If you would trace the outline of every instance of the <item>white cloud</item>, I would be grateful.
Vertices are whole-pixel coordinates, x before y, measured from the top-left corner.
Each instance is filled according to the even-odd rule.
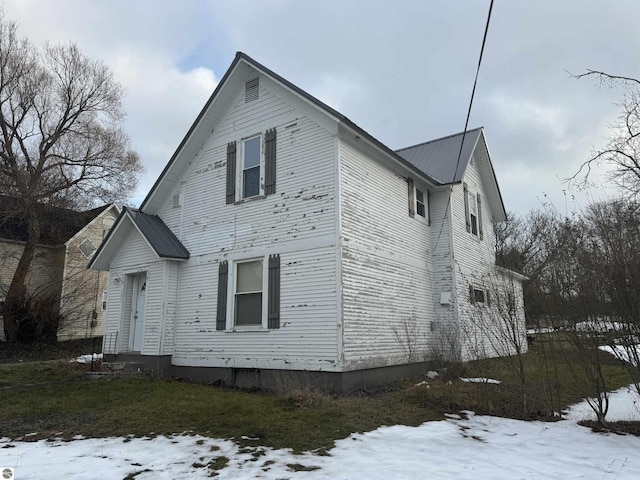
[[[217,84],[217,78],[212,70],[200,67],[185,71],[180,70],[170,58],[140,49],[129,49],[114,54],[110,62],[115,75],[127,90],[125,105],[128,112],[127,129],[131,136],[134,147],[141,156],[147,168],[147,174],[141,183],[135,196],[138,203],[144,197],[179,144]]]

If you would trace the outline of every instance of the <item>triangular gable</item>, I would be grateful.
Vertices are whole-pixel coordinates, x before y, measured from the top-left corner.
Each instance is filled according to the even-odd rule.
[[[109,210],[114,210],[116,218],[118,217],[121,211],[116,204],[111,204],[94,209],[87,212],[92,214],[97,213],[87,224],[68,240],[65,242],[65,246],[71,244],[77,237],[81,236],[86,229],[96,222],[104,218]]]
[[[477,167],[481,178],[493,217],[495,221],[506,221],[506,212],[490,157],[483,128],[482,127],[426,142],[398,150],[397,153],[428,175],[444,185],[460,183],[464,177],[472,158],[476,157],[478,161]]]
[[[158,259],[185,260],[189,258],[189,252],[162,220],[157,215],[149,215],[134,209],[124,207],[122,212],[89,263],[88,268],[99,270],[109,270],[111,260],[123,246],[126,239],[132,229],[136,230],[147,243]]]
[[[173,187],[182,177],[189,163],[209,136],[214,125],[232,102],[236,89],[231,85],[234,83],[241,84],[252,69],[264,75],[330,119],[348,129],[356,137],[365,141],[391,160],[400,164],[405,168],[434,186],[439,183],[359,127],[340,113],[243,53],[238,51],[234,60],[210,97],[141,205],[139,210],[151,214],[158,213]]]

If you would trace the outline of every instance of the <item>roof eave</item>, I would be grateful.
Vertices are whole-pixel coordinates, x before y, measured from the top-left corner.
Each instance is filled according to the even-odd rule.
[[[377,139],[365,131],[347,118],[343,117],[340,123],[340,125],[347,129],[357,138],[362,138],[378,151],[391,160],[399,164],[403,167],[417,176],[421,178],[432,186],[436,187],[443,186],[443,183],[432,178],[396,153]]]

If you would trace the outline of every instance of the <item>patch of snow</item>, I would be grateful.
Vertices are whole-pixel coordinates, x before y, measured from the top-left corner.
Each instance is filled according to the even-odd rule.
[[[600,346],[599,349],[607,352],[613,355],[617,358],[624,361],[631,363],[637,367],[637,358],[640,358],[640,345],[634,345],[637,351],[636,358],[630,358],[629,351],[625,347],[618,345],[614,347],[606,346]]]
[[[554,332],[556,330],[552,327],[542,327],[540,328],[529,329],[525,332],[529,335],[537,334],[550,333]]]
[[[438,372],[434,371],[428,371],[426,375],[429,379],[433,380],[439,376]]]
[[[142,438],[125,437],[63,441],[18,442],[0,438],[0,465],[15,468],[15,479],[34,480],[47,478],[119,480],[133,474],[137,480],[208,479],[213,472],[218,479],[264,479],[344,480],[361,479],[374,480],[432,478],[475,480],[480,478],[505,479],[593,478],[608,480],[634,480],[640,477],[640,438],[628,435],[595,433],[570,419],[556,422],[529,422],[489,416],[477,416],[469,411],[463,415],[449,414],[445,420],[425,423],[417,427],[397,426],[383,427],[337,441],[329,456],[318,456],[311,453],[295,455],[288,449],[276,450],[264,447],[239,448],[232,440],[213,439],[196,435],[178,435],[170,437]],[[627,388],[611,393],[612,402],[627,411],[636,400]],[[228,465],[215,472],[209,470],[208,463],[219,457],[229,458]],[[288,464],[298,464],[319,469],[310,471],[293,471]],[[577,412],[582,408],[580,403],[570,409]]]
[[[612,331],[617,331],[624,330],[626,327],[624,323],[618,322],[613,322],[605,318],[598,318],[598,319],[581,322],[576,323],[575,327],[576,331],[591,332],[604,333]]]
[[[421,387],[423,386],[427,388],[430,388],[430,386],[428,382],[426,381],[422,381],[414,385],[416,387]]]
[[[606,420],[611,421],[640,421],[640,400],[633,386],[627,386],[609,394],[609,408],[606,416]],[[570,420],[578,421],[583,420],[596,420],[596,414],[589,406],[586,401],[572,406],[565,412],[565,417]]]
[[[99,353],[101,354],[93,353],[95,354],[88,354],[82,355],[78,357],[73,360],[70,361],[73,362],[84,364],[90,363],[93,361],[102,360],[103,358],[103,354]]]
[[[501,381],[493,379],[482,377],[476,377],[470,378],[464,377],[460,377],[460,380],[464,382],[478,383],[499,384],[501,383]]]

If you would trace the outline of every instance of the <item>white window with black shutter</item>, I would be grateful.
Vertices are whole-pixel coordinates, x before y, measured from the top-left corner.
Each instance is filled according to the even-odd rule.
[[[226,199],[226,204],[232,204],[241,200],[266,196],[276,192],[276,129],[272,128],[264,133],[258,133],[245,138],[237,142],[232,142],[227,145]]]
[[[467,184],[463,183],[463,189],[465,213],[466,231],[478,237],[481,241],[483,238],[482,209],[482,201],[480,193],[475,194],[469,190]]]
[[[416,186],[412,178],[407,178],[408,186],[409,217],[415,218],[416,216],[424,218],[430,225],[429,196],[429,191],[417,186]]]
[[[267,257],[252,258],[220,263],[219,270],[218,297],[216,330],[236,331],[260,329],[275,329],[280,328],[280,255],[272,255]]]

